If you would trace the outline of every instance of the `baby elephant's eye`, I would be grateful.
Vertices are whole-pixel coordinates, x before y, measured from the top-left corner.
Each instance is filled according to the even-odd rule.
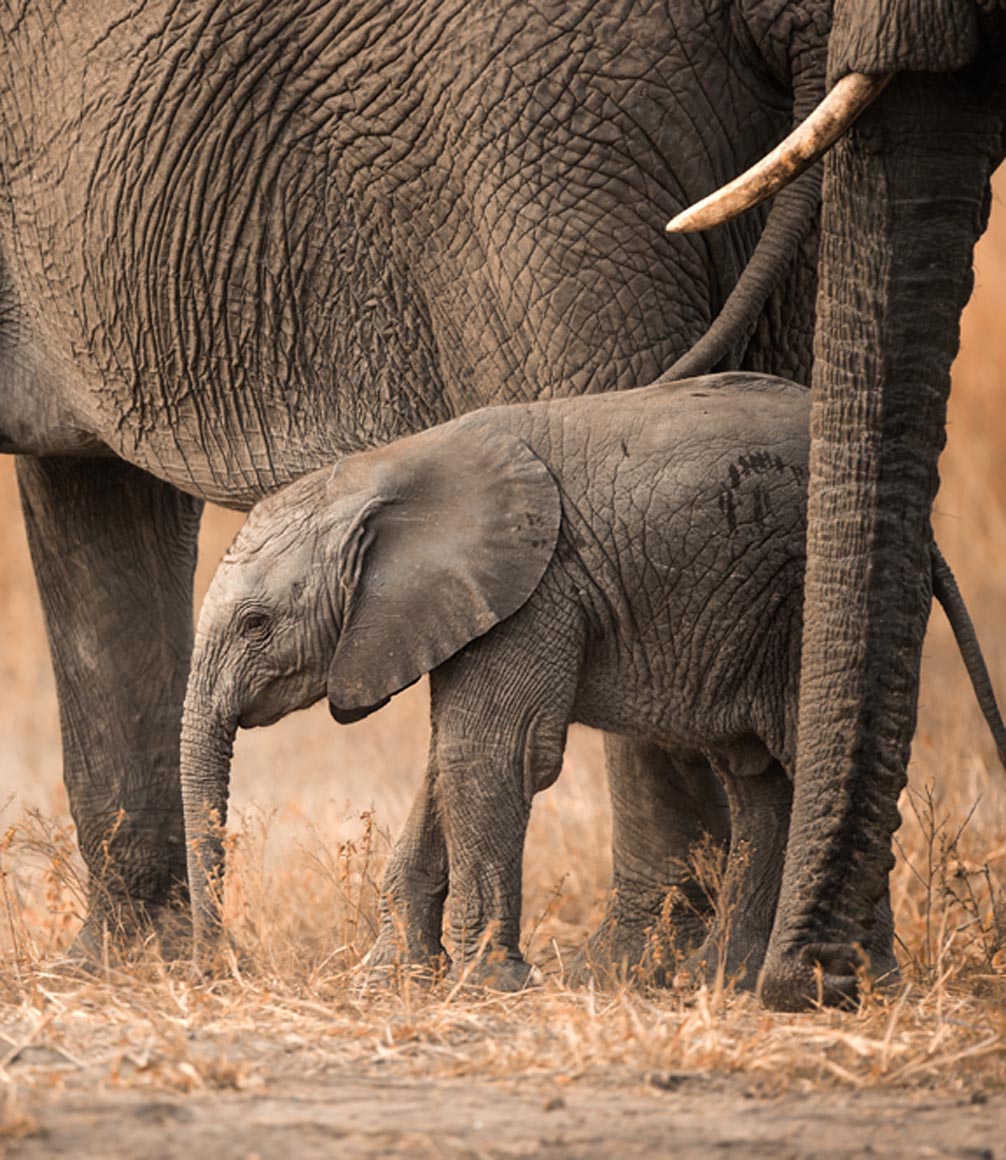
[[[262,639],[268,635],[270,628],[270,620],[266,613],[254,609],[243,614],[239,623],[239,632],[244,637],[254,639]]]

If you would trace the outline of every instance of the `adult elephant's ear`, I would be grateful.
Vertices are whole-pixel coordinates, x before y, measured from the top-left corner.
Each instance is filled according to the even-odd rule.
[[[481,416],[473,416],[351,458],[332,476],[332,502],[338,502],[346,484],[361,498],[360,513],[340,551],[343,617],[339,641],[328,673],[328,694],[333,717],[344,722],[359,719],[518,610],[534,592],[553,555],[562,515],[558,488],[549,470],[523,441]]]

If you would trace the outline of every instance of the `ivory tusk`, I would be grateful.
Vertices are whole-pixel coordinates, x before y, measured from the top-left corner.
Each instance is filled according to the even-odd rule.
[[[843,135],[856,119],[880,94],[891,79],[891,74],[875,76],[853,73],[842,78],[803,122],[799,125],[774,149],[746,172],[676,216],[666,226],[667,232],[684,233],[698,231],[728,221],[772,196],[812,165]]]

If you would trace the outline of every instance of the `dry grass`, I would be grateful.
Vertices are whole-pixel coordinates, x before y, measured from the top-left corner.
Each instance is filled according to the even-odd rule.
[[[539,1078],[562,1085],[575,1080],[630,1085],[644,1078],[712,1071],[744,1074],[753,1090],[769,1093],[797,1086],[939,1086],[959,1092],[998,1090],[1006,1081],[1006,915],[995,877],[958,819],[943,819],[932,796],[923,791],[906,829],[908,838],[897,881],[907,985],[894,997],[868,996],[856,1015],[827,1011],[799,1018],[768,1014],[751,998],[716,989],[682,994],[623,988],[604,993],[566,988],[559,977],[559,953],[584,926],[575,898],[556,900],[552,882],[533,873],[529,922],[532,955],[551,969],[542,989],[516,997],[471,994],[445,983],[430,989],[410,981],[379,991],[361,990],[356,967],[373,934],[376,874],[388,840],[369,814],[355,820],[352,837],[335,843],[316,830],[275,845],[269,818],[256,808],[244,812],[232,854],[229,920],[239,950],[223,980],[196,982],[185,967],[167,967],[151,947],[125,969],[110,964],[94,978],[74,977],[53,966],[54,952],[67,941],[82,903],[69,830],[38,817],[23,819],[5,840],[3,886],[6,934],[13,951],[0,974],[0,1081],[28,1087],[83,1083],[183,1092],[261,1087],[289,1071],[294,1048],[298,1074],[374,1070],[385,1076]],[[582,847],[570,870],[590,875],[590,850]]]
[[[410,985],[361,995],[354,971],[373,934],[376,894],[382,862],[420,776],[426,739],[425,692],[413,690],[372,720],[338,731],[320,710],[240,738],[234,774],[237,837],[227,893],[230,921],[243,955],[221,982],[195,982],[184,968],[167,968],[151,948],[126,972],[112,966],[90,978],[72,977],[54,965],[76,929],[82,905],[77,856],[59,778],[58,734],[52,683],[7,465],[0,482],[8,518],[0,532],[0,590],[7,634],[0,738],[8,800],[0,819],[0,1077],[0,1139],[33,1131],[24,1094],[99,1084],[104,1090],[251,1091],[294,1069],[304,1078],[348,1067],[387,1074],[545,1078],[556,1085],[602,1078],[606,1085],[698,1072],[742,1073],[758,1091],[791,1087],[905,1085],[960,1091],[1000,1090],[1006,1080],[1006,785],[941,615],[935,612],[926,652],[921,718],[892,887],[906,984],[894,997],[867,996],[858,1013],[819,1012],[797,1017],[768,1014],[748,997],[704,989],[696,994],[573,990],[561,984],[561,958],[599,917],[609,876],[607,804],[596,737],[575,731],[560,784],[537,802],[526,859],[526,931],[531,956],[550,970],[542,989],[513,998]],[[972,608],[1001,700],[1006,687],[1006,577],[1000,563],[1006,542],[1006,338],[1000,321],[1006,297],[1006,207],[998,204],[978,259],[978,291],[967,315],[936,521],[938,536]],[[204,555],[211,566],[235,527],[234,516],[214,512],[204,532]]]

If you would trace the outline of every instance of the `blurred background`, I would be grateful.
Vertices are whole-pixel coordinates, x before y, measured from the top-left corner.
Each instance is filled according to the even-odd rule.
[[[257,847],[273,881],[295,878],[306,885],[310,869],[365,833],[361,812],[372,811],[377,830],[377,862],[401,822],[421,777],[428,734],[426,687],[416,687],[369,720],[348,728],[334,725],[323,704],[264,730],[239,735],[233,777],[233,801],[245,826],[261,836]],[[962,349],[955,365],[948,440],[933,525],[972,612],[1001,704],[1006,693],[1006,206],[1006,174],[1000,171],[990,229],[977,252],[975,293],[964,319]],[[44,630],[20,517],[12,460],[0,457],[0,608],[5,646],[0,654],[0,832],[31,807],[65,822],[57,708]],[[917,793],[932,785],[940,808],[959,824],[974,808],[969,825],[975,847],[1001,883],[1006,859],[1006,785],[941,611],[934,610],[927,641],[919,728],[910,780]],[[598,736],[574,728],[563,778],[536,802],[526,861],[526,922],[549,906],[551,938],[595,920],[609,881],[609,820]],[[197,593],[198,598],[243,517],[209,508],[203,526]],[[919,833],[918,799],[905,798],[902,841],[909,857],[896,874],[894,899],[901,923],[912,907],[912,850],[932,841]]]

